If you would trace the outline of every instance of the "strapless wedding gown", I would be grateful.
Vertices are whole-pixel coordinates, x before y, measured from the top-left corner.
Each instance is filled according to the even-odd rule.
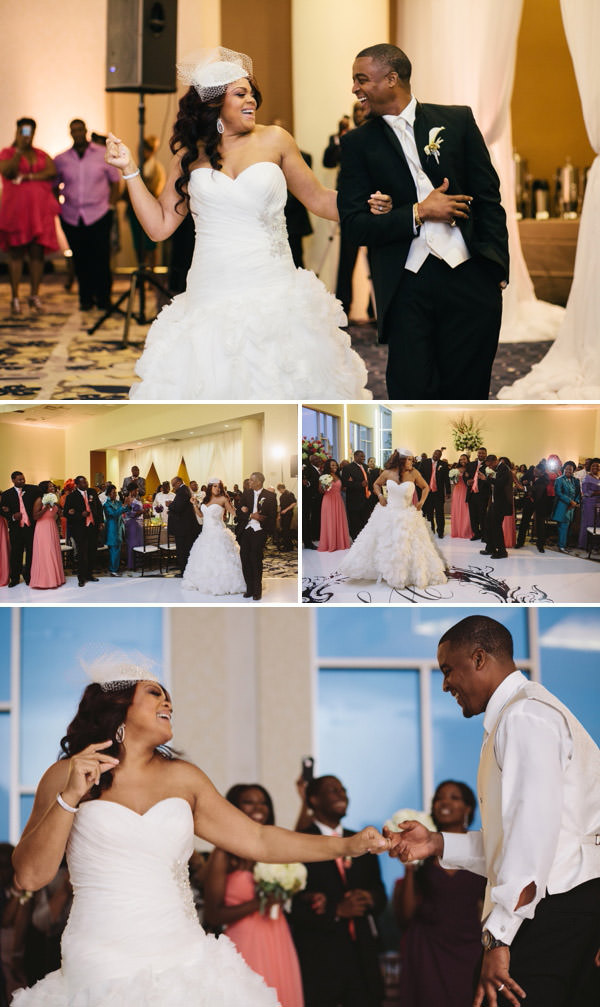
[[[234,179],[210,168],[196,168],[189,181],[190,207],[196,230],[195,252],[187,280],[187,289],[162,310],[148,332],[144,352],[135,369],[142,382],[131,387],[130,399],[238,399],[313,399],[342,400],[372,397],[364,389],[368,375],[361,359],[350,347],[349,336],[339,328],[347,323],[340,304],[311,272],[295,267],[288,244],[284,214],[287,192],[285,177],[279,166],[270,161],[254,163]]]
[[[67,850],[69,871],[75,898],[62,940],[62,967],[27,990],[16,991],[11,1007],[239,1007],[278,1007],[277,995],[246,964],[227,937],[206,936],[198,921],[189,884],[187,862],[193,850],[193,816],[188,802],[178,796],[160,801],[142,816],[107,799],[84,803],[75,817]]]
[[[413,505],[414,485],[411,481],[396,483],[390,480],[386,484],[388,496],[386,506],[377,505],[368,521],[341,562],[339,570],[351,579],[376,581],[384,580],[393,588],[417,587],[422,588],[446,582],[446,563],[436,544],[428,523],[421,512]]]
[[[183,587],[214,595],[243,594],[246,590],[240,559],[240,551],[234,535],[223,523],[223,508],[218,504],[202,505],[203,530],[196,539],[190,553],[183,577]]]

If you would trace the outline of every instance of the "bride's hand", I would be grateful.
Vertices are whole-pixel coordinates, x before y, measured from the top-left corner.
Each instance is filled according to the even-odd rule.
[[[387,501],[384,495],[382,493],[382,495],[378,497],[379,503],[382,506],[387,506]]]
[[[119,760],[105,753],[104,750],[113,744],[112,739],[104,742],[91,744],[68,760],[69,767],[66,785],[62,791],[63,800],[75,807],[94,785],[98,784],[102,773],[113,769],[119,764]]]
[[[125,174],[129,174],[136,170],[137,167],[129,149],[122,141],[111,133],[107,135],[105,158],[107,163],[119,169]]]
[[[392,843],[389,839],[382,836],[376,828],[372,826],[368,826],[360,832],[353,835],[346,840],[348,852],[347,855],[351,857],[356,857],[361,856],[366,853],[373,853],[377,854],[388,851],[391,847]]]
[[[368,203],[372,214],[378,215],[382,215],[390,212],[393,207],[391,196],[383,194],[378,190],[370,196]]]

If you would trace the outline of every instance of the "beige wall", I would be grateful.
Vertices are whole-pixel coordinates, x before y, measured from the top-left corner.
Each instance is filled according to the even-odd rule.
[[[273,796],[278,824],[292,827],[299,808],[294,782],[298,776],[301,757],[313,750],[313,702],[308,611],[284,609],[254,610],[215,608],[171,608],[170,615],[172,686],[174,705],[174,746],[206,772],[222,793],[235,782],[261,782]]]
[[[44,479],[62,479],[65,468],[65,448],[63,431],[50,428],[44,428],[41,424],[32,429],[24,426],[0,422],[0,457],[2,461],[0,484],[2,489],[10,488],[10,473],[15,470],[23,471],[28,483],[37,483]],[[83,472],[87,472],[90,457]]]

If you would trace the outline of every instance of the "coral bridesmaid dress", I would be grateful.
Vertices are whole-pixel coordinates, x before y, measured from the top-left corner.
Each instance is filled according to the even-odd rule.
[[[318,551],[326,551],[330,552],[349,549],[350,541],[346,511],[341,493],[342,489],[342,481],[338,479],[333,481],[330,487],[323,496],[321,511],[321,527]]]
[[[462,478],[459,478],[452,491],[451,502],[451,537],[471,539],[473,533],[471,527],[469,512],[466,500],[467,487]]]
[[[44,512],[36,522],[34,536],[30,584],[30,588],[47,589],[59,587],[65,583],[59,534],[56,522],[57,506],[54,505]]]
[[[0,587],[6,586],[9,582],[10,564],[10,553],[8,527],[5,519],[0,516]]]

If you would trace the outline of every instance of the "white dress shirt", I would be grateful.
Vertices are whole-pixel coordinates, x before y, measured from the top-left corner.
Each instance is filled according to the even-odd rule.
[[[340,823],[334,829],[315,818],[313,818],[314,823],[322,834],[325,836],[343,838],[343,827]]]
[[[453,268],[466,261],[471,257],[459,228],[441,221],[424,221],[411,244],[405,264],[405,268],[414,273],[418,272],[421,266],[429,254],[441,259]],[[393,130],[401,145],[417,190],[417,202],[422,203],[434,188],[420,161],[414,134],[414,123],[416,111],[416,100],[414,96],[398,116],[384,114],[383,119]]]
[[[248,521],[247,527],[253,529],[251,530],[260,531],[261,529],[261,523],[256,519],[252,519]],[[258,500],[262,489],[260,490],[254,490],[254,502],[252,512],[253,513],[257,512],[258,508]]]
[[[497,855],[491,910],[484,923],[495,937],[510,945],[524,919],[533,918],[537,904],[546,895],[547,886],[552,892],[570,890],[577,877],[562,884],[556,870],[557,851],[560,847],[559,834],[565,818],[564,802],[566,798],[565,773],[574,754],[573,733],[565,716],[546,702],[529,698],[507,705],[523,687],[531,684],[521,672],[515,671],[504,679],[490,698],[484,716],[484,742],[495,731],[493,754],[501,775],[501,808],[495,809],[501,820],[502,845]],[[482,831],[464,834],[444,834],[444,855],[440,862],[446,868],[460,867],[488,877]],[[531,902],[515,910],[521,891],[533,880],[537,892]],[[554,866],[555,881],[551,886],[548,881]]]

